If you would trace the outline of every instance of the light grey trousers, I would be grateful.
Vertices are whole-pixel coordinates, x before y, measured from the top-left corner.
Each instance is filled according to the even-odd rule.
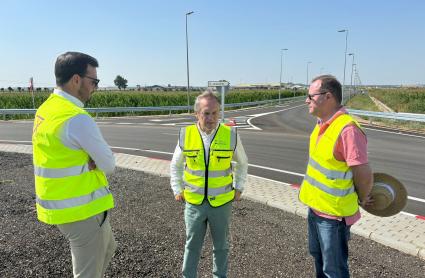
[[[81,221],[58,225],[56,226],[70,243],[72,257],[73,271],[74,278],[98,278],[103,277],[107,267],[114,253],[117,246],[109,221],[108,212],[106,211],[82,221]]]

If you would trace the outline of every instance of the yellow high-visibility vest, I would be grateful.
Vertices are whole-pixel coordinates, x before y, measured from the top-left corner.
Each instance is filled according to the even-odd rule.
[[[335,119],[326,130],[317,143],[317,140],[320,128],[317,124],[310,137],[309,154],[309,160],[305,176],[300,189],[299,196],[300,201],[310,207],[316,210],[330,215],[342,217],[350,216],[356,213],[358,209],[358,196],[355,190],[353,179],[353,174],[349,166],[344,162],[337,160],[333,154],[336,143],[344,127],[353,123],[360,128],[360,126],[349,114],[342,114]]]
[[[98,169],[88,170],[89,155],[83,150],[74,150],[64,145],[60,139],[65,122],[76,115],[83,114],[89,115],[87,112],[63,97],[52,93],[49,98],[38,108],[35,118],[32,140],[33,146],[33,159],[35,179],[36,206],[38,219],[48,224],[63,224],[83,220],[114,207],[114,203],[112,195],[108,188],[108,183],[104,172]]]
[[[231,162],[236,146],[236,142],[237,136],[236,129],[220,124],[211,143],[209,151],[209,158],[207,162],[204,152],[203,140],[200,133],[196,125],[192,125],[181,129],[179,137],[179,144],[185,158],[184,181],[185,188],[184,193],[185,200],[191,204],[200,205],[206,197],[211,206],[216,207],[226,204],[234,199],[235,191],[233,187],[233,175]]]

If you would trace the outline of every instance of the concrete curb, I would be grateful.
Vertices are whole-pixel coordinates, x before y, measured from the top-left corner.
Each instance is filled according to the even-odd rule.
[[[390,217],[383,218],[374,216],[362,210],[362,219],[352,227],[352,231],[356,234],[400,251],[420,258],[425,260],[425,221],[414,217],[401,214]],[[262,203],[306,218],[307,214],[307,207],[302,204],[298,201],[298,189],[293,187],[288,184],[249,175],[243,196],[246,199]],[[118,167],[141,171],[165,177],[169,177],[169,161],[120,153],[115,153],[116,161]],[[32,145],[0,144],[0,151],[32,154]]]

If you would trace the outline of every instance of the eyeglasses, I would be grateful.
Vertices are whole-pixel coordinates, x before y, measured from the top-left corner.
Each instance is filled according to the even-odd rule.
[[[314,96],[326,94],[328,92],[320,92],[322,93],[307,94],[308,99],[311,100],[312,100]]]
[[[87,78],[91,80],[92,80],[92,84],[96,87],[98,87],[98,85],[100,81],[99,79],[93,78],[86,75],[83,75],[85,76],[81,76]]]

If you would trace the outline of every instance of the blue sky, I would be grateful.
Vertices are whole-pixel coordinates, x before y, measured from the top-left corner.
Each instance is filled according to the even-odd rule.
[[[100,86],[112,86],[114,78],[119,74],[127,78],[129,86],[161,84],[186,85],[186,73],[185,14],[189,11],[195,11],[188,18],[190,73],[190,84],[196,86],[206,86],[209,80],[227,79],[233,85],[243,83],[279,83],[280,71],[280,48],[289,48],[283,54],[283,82],[305,83],[307,76],[307,61],[313,62],[309,65],[309,79],[320,73],[335,74],[342,82],[344,65],[345,33],[337,33],[341,29],[348,29],[348,53],[354,52],[359,75],[363,84],[425,84],[425,1],[417,0],[359,0],[355,1],[331,0],[266,1],[236,0],[232,1],[180,0],[135,1],[83,0],[1,0],[0,7],[2,13],[0,29],[0,87],[27,86],[30,76],[34,77],[35,86],[45,87],[55,85],[53,69],[56,56],[67,51],[78,51],[87,53],[99,59],[98,76],[101,80]],[[350,83],[352,56],[347,58],[346,75],[346,84]]]

